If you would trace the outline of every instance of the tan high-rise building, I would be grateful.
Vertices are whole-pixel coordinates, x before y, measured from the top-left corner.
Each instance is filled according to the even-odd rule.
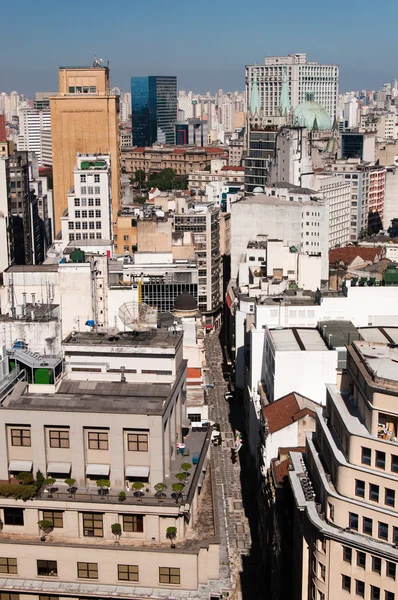
[[[113,219],[116,218],[120,200],[119,130],[119,97],[110,94],[109,69],[100,65],[91,67],[59,67],[59,95],[50,98],[53,158],[54,198],[54,215],[56,232],[60,230],[61,216],[67,205],[67,192],[73,184],[73,171],[76,160],[76,153],[89,154],[109,154],[111,159],[111,179]],[[89,180],[87,182],[87,196],[92,192]]]

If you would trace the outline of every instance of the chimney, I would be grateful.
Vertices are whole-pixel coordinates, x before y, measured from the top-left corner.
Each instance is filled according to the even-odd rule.
[[[32,293],[32,304],[34,308],[36,306],[35,295],[36,294]]]

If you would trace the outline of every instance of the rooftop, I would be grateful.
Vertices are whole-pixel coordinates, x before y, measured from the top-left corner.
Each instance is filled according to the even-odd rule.
[[[245,196],[236,200],[232,205],[232,207],[239,205],[240,203],[251,204],[262,204],[269,205],[286,206],[295,207],[298,211],[304,205],[309,205],[318,206],[320,201],[311,200],[300,203],[291,202],[287,200],[280,198],[276,196],[271,196],[263,193],[259,193],[251,196]]]
[[[75,332],[71,334],[63,340],[63,345],[67,347],[69,346],[81,345],[117,347],[123,346],[133,348],[139,346],[149,347],[174,348],[178,346],[182,340],[183,335],[182,332],[171,332],[160,329],[153,329],[146,331],[142,331],[120,332],[116,334],[110,334],[103,332],[97,332],[93,331],[87,332]]]
[[[275,351],[325,351],[329,350],[317,329],[304,329],[292,328],[290,329],[278,329],[270,330],[269,333],[275,346]]]
[[[360,335],[358,330],[352,323],[351,321],[335,320],[326,320],[324,321],[319,321],[318,324],[319,329],[323,335],[324,339],[329,341],[329,335],[330,337],[330,345],[334,348],[344,347],[346,344],[350,344],[354,340],[360,339]]]
[[[348,267],[358,256],[365,262],[372,262],[381,256],[382,251],[382,247],[371,247],[373,248],[358,246],[345,246],[347,247],[336,248],[329,250],[329,263],[333,264],[338,263],[342,263]]]
[[[278,182],[274,184],[273,184],[272,188],[278,189],[286,189],[293,193],[307,195],[319,195],[319,192],[309,188],[305,188],[291,184],[287,182]]]
[[[305,397],[295,392],[293,392],[285,396],[266,406],[263,410],[263,417],[267,420],[269,432],[271,434],[284,428],[306,415],[312,415],[315,419],[315,408],[319,407],[320,405]]]
[[[398,347],[388,345],[384,343],[363,340],[353,342],[352,346],[356,350],[371,376],[373,380],[380,379],[388,380],[395,388],[398,381]]]
[[[11,273],[22,273],[39,272],[37,273],[44,272],[58,272],[58,264],[41,264],[39,265],[13,265],[7,268],[4,272]]]

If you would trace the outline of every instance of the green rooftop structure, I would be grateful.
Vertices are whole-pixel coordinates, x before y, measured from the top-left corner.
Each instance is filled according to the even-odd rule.
[[[306,92],[306,101],[298,105],[294,111],[294,116],[296,124],[300,126],[306,127],[307,130],[311,131],[315,130],[323,131],[332,129],[332,122],[331,118],[324,107],[320,104],[314,101],[314,92]]]

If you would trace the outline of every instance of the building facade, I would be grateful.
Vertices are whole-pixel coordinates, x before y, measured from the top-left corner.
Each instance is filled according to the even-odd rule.
[[[177,175],[188,175],[193,171],[200,171],[211,165],[211,160],[218,159],[227,158],[228,155],[225,149],[214,147],[206,147],[200,148],[191,146],[184,148],[173,146],[155,145],[152,147],[138,147],[130,149],[123,149],[121,156],[121,165],[125,170],[126,173],[133,173],[137,170],[144,170],[146,174],[155,173],[167,168],[173,169]]]
[[[177,78],[173,76],[151,76],[147,77],[131,77],[132,124],[132,137],[134,146],[150,146],[156,142],[170,144],[175,144],[175,124],[177,120]]]
[[[51,125],[50,108],[45,108],[41,110],[28,107],[21,107],[19,111],[19,123],[20,131],[18,139],[18,150],[24,151],[35,152],[37,157],[39,166],[43,166],[48,164],[46,161],[49,149],[45,147],[48,138],[51,139]]]

